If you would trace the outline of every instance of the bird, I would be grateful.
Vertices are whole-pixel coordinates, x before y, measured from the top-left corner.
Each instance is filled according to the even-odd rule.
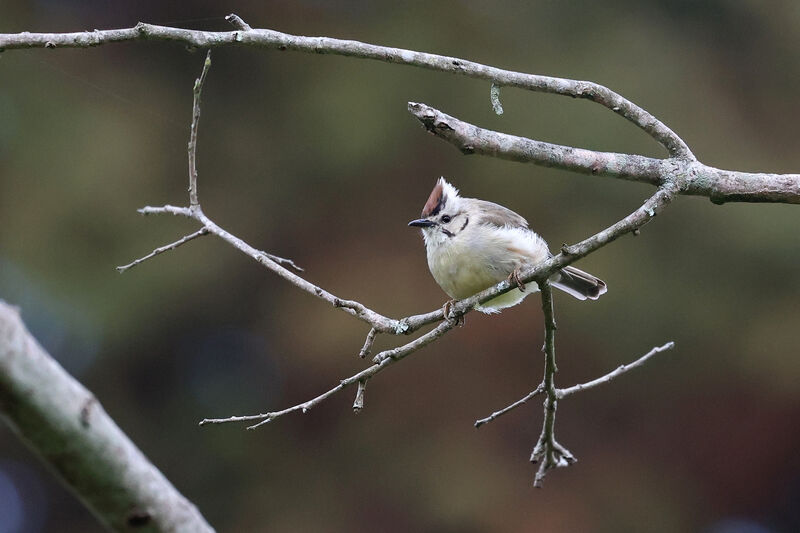
[[[526,219],[504,206],[485,200],[461,197],[458,190],[442,176],[436,183],[422,210],[421,217],[408,223],[412,227],[420,227],[425,246],[429,269],[436,282],[452,300],[448,303],[469,297],[506,279],[516,283],[517,287],[475,307],[479,311],[490,314],[518,304],[527,296],[540,289],[527,290],[518,277],[523,268],[534,266],[552,257],[546,241],[530,228]],[[549,277],[551,285],[580,300],[596,300],[608,291],[606,283],[593,275],[568,265]],[[449,307],[446,303],[444,313],[448,316]]]

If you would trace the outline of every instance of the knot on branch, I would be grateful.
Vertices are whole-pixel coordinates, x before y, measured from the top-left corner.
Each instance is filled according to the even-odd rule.
[[[436,135],[437,131],[446,130],[454,131],[454,128],[445,121],[441,120],[437,120],[437,113],[427,105],[413,102],[408,102],[408,111],[418,118],[427,131]]]
[[[576,91],[574,96],[578,98],[584,98],[592,101],[596,100],[598,96],[598,92],[597,88],[594,84],[590,83],[582,82],[576,83]]]
[[[569,245],[565,243],[563,243],[561,247],[561,253],[566,256],[573,256],[578,255],[579,251],[577,247],[573,245]]]
[[[405,319],[399,320],[394,322],[394,334],[397,335],[406,334],[410,332],[410,327],[407,321]]]

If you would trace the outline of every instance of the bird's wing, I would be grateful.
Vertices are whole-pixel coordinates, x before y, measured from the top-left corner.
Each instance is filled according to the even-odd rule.
[[[507,208],[489,201],[479,200],[475,200],[481,213],[479,223],[499,227],[516,227],[528,229],[528,223],[522,216]]]

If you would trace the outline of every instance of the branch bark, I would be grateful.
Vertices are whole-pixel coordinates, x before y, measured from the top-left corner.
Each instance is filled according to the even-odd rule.
[[[540,464],[534,479],[534,486],[541,489],[546,472],[552,468],[568,466],[578,460],[570,452],[555,440],[555,418],[557,409],[558,397],[557,390],[555,386],[555,374],[557,370],[555,358],[555,337],[556,325],[553,308],[552,289],[548,280],[544,279],[539,284],[541,292],[541,297],[545,329],[545,337],[543,351],[545,356],[544,375],[542,385],[546,396],[544,403],[544,415],[542,431],[530,457],[531,462]]]
[[[127,41],[150,40],[172,41],[199,48],[211,48],[234,45],[259,47],[319,54],[332,54],[414,66],[489,81],[498,88],[506,86],[585,99],[602,105],[636,125],[665,147],[672,157],[694,159],[692,152],[683,140],[652,114],[608,88],[597,83],[516,72],[490,66],[459,58],[327,37],[311,37],[292,35],[268,29],[253,29],[237,16],[232,14],[226,17],[238,30],[227,32],[211,32],[161,26],[141,22],[132,28],[65,33],[36,33],[0,34],[0,49],[51,48],[82,48]]]
[[[453,145],[463,153],[486,155],[519,162],[528,162],[547,167],[552,167],[595,175],[603,175],[660,186],[671,180],[678,182],[680,194],[707,196],[713,203],[740,202],[776,202],[794,204],[800,204],[800,174],[751,173],[717,169],[693,159],[681,158],[658,159],[637,155],[596,151],[544,142],[485,129],[463,121],[425,104],[409,102],[408,109],[423,125],[427,131]]]
[[[0,299],[0,413],[15,433],[56,472],[59,477],[106,527],[118,531],[181,532],[210,532],[214,531],[194,505],[182,496],[157,468],[153,466],[107,414],[94,396],[51,358],[26,329],[16,309]]]

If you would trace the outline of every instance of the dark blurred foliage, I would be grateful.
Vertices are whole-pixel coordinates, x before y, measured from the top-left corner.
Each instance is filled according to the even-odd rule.
[[[624,237],[579,264],[607,280],[611,291],[596,303],[581,303],[561,295],[557,298],[559,383],[565,386],[592,378],[671,339],[677,348],[608,386],[570,398],[559,407],[557,435],[581,460],[576,466],[549,474],[543,491],[530,488],[535,469],[526,461],[542,424],[538,401],[476,432],[473,421],[527,393],[541,379],[542,320],[536,297],[495,317],[469,315],[466,325],[370,382],[362,415],[351,414],[352,390],[310,411],[249,433],[233,426],[198,428],[200,418],[281,409],[317,394],[364,365],[356,356],[367,328],[281,280],[219,240],[204,238],[120,275],[113,268],[197,228],[184,219],[137,216],[139,206],[186,203],[186,156],[192,85],[204,58],[177,45],[158,42],[110,45],[88,50],[31,50],[0,53],[0,297],[20,306],[32,331],[61,363],[94,392],[123,429],[220,531],[631,531],[784,532],[800,530],[800,367],[798,207],[779,205],[713,205],[703,198],[681,198],[637,237]],[[416,217],[436,177],[446,175],[467,195],[490,199],[522,213],[555,247],[590,235],[630,212],[653,190],[648,186],[469,156],[427,135],[405,109],[407,100],[424,102],[483,126],[558,143],[659,156],[664,152],[642,132],[596,104],[514,90],[503,90],[504,116],[493,115],[486,82],[364,60],[242,48],[216,49],[205,91],[199,143],[200,199],[211,218],[257,247],[294,259],[315,283],[395,317],[434,309],[446,299],[427,271],[421,239],[405,222]],[[800,4],[793,0],[768,2],[675,0],[488,2],[101,2],[4,0],[0,8],[0,32],[85,30],[131,26],[139,20],[202,29],[229,30],[221,16],[235,11],[252,25],[306,35],[325,35],[453,55],[527,72],[593,80],[608,85],[654,113],[683,136],[703,162],[740,171],[799,171]],[[101,528],[4,426],[0,430],[0,531],[96,531]]]

